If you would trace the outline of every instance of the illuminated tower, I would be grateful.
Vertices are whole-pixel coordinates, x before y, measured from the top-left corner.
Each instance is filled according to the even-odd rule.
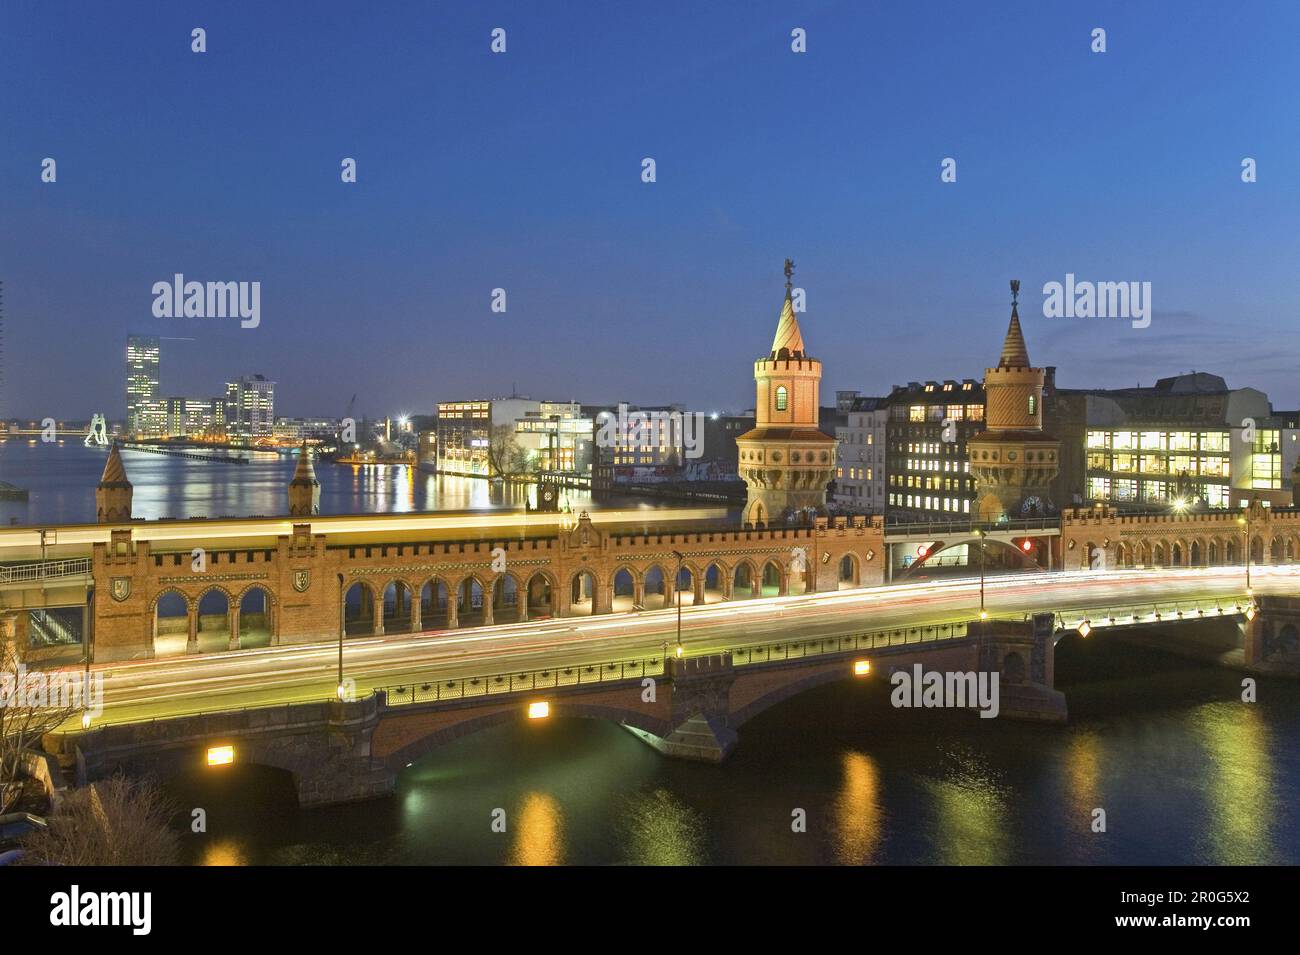
[[[996,521],[1046,515],[1052,508],[1047,489],[1059,469],[1059,441],[1042,432],[1042,399],[1045,376],[1044,369],[1031,367],[1018,316],[1019,279],[1010,281],[1013,298],[1010,322],[998,366],[986,369],[984,384],[986,396],[985,429],[967,442],[971,473],[975,477],[978,521]]]
[[[754,362],[756,389],[756,420],[754,429],[737,438],[740,474],[747,484],[748,494],[743,521],[756,525],[783,521],[799,512],[824,511],[827,486],[833,476],[837,441],[819,430],[819,386],[822,373],[821,361],[807,355],[792,301],[793,261],[785,260],[786,293],[770,355]]]
[[[103,474],[95,492],[97,519],[99,523],[129,522],[131,518],[133,487],[128,479],[117,446],[115,442],[110,450]]]
[[[310,450],[304,440],[300,450],[294,475],[288,485],[289,512],[290,516],[309,516],[319,513],[320,485],[315,475]]]

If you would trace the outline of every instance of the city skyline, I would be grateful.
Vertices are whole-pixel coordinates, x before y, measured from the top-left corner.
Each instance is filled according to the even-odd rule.
[[[1024,279],[1023,322],[1063,387],[1124,387],[1195,369],[1266,390],[1283,408],[1300,402],[1284,359],[1300,298],[1286,269],[1298,197],[1282,174],[1297,134],[1270,119],[1297,69],[1281,41],[1298,21],[1295,10],[1264,4],[1265,31],[1203,6],[1187,23],[1112,3],[1088,12],[1111,37],[1104,56],[1088,49],[1089,20],[1024,4],[1012,16],[939,5],[952,29],[923,39],[919,11],[789,10],[775,4],[760,6],[742,29],[726,14],[667,7],[630,29],[611,13],[569,18],[508,6],[496,13],[512,39],[505,55],[489,53],[487,20],[472,11],[450,11],[435,35],[428,12],[406,4],[365,25],[323,20],[299,56],[330,58],[329,74],[292,68],[280,52],[296,23],[286,11],[204,13],[212,42],[201,57],[187,46],[194,13],[163,11],[159,26],[139,31],[141,15],[42,7],[38,36],[35,10],[20,9],[0,41],[6,80],[22,103],[0,163],[6,219],[6,416],[86,417],[116,393],[116,355],[126,333],[196,338],[176,354],[168,393],[255,362],[280,384],[285,414],[330,414],[356,391],[358,413],[423,412],[451,394],[520,392],[554,398],[747,408],[744,383],[718,374],[714,354],[761,349],[771,315],[772,262],[793,256],[808,303],[801,317],[829,354],[825,388],[877,394],[913,378],[979,376],[963,349],[967,336],[995,331],[1005,304],[1004,275]],[[153,317],[153,285],[178,273],[198,281],[261,282],[261,321]],[[1043,317],[1043,287],[1071,276],[1092,282],[1151,282],[1152,323]],[[142,114],[187,133],[181,144],[100,135],[95,113]],[[808,29],[808,53],[790,54],[791,26]],[[265,147],[231,153],[228,130]],[[41,157],[58,160],[57,182],[41,182]],[[357,159],[357,183],[340,181],[340,161]],[[1258,161],[1258,182],[1241,181],[1243,158]],[[641,182],[643,158],[657,159],[657,182]],[[956,182],[941,182],[942,160],[956,159]],[[507,291],[506,312],[491,311],[494,288]],[[158,45],[174,29],[175,50]]]

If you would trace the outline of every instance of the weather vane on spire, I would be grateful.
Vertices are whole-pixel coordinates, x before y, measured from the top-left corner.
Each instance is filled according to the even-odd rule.
[[[787,279],[786,284],[787,292],[790,292],[792,288],[792,275],[794,270],[795,264],[790,258],[786,258],[784,264],[784,273]]]
[[[1020,289],[1020,279],[1014,279],[1010,281],[1010,286],[1013,296],[1012,304],[1015,308],[1018,304],[1018,297]]]

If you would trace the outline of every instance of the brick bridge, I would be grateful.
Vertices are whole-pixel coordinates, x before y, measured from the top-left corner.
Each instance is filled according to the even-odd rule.
[[[167,778],[203,770],[209,748],[232,745],[237,763],[272,766],[292,773],[302,806],[313,806],[380,796],[391,792],[397,774],[409,763],[460,737],[508,722],[526,720],[532,704],[546,703],[549,717],[599,718],[616,722],[667,756],[716,762],[725,759],[735,745],[739,730],[759,713],[803,691],[838,680],[853,679],[862,660],[871,664],[868,679],[886,679],[893,670],[921,663],[927,671],[1000,673],[1000,715],[1005,718],[1054,721],[1066,719],[1065,697],[1054,689],[1054,648],[1059,639],[1078,638],[1075,620],[1050,612],[1026,621],[992,620],[776,643],[684,659],[651,659],[440,681],[436,677],[381,689],[355,702],[324,701],[111,725],[46,741],[85,783],[119,771]],[[1213,647],[1203,655],[1262,672],[1300,674],[1300,598],[1261,597],[1254,606],[1207,619],[1168,614],[1159,619],[1097,621],[1098,629],[1135,627],[1170,634],[1177,628],[1193,650]]]

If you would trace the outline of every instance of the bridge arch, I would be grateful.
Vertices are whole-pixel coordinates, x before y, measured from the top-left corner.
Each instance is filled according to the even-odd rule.
[[[199,652],[218,652],[232,648],[232,624],[237,617],[237,604],[228,589],[213,583],[201,591],[194,601],[196,620],[195,627]]]
[[[422,580],[417,591],[420,608],[421,630],[441,630],[449,628],[450,608],[450,590],[447,580],[437,574]]]
[[[525,584],[525,589],[528,617],[533,618],[537,617],[560,616],[560,592],[557,579],[549,571],[538,569],[529,576]]]
[[[731,573],[731,596],[733,600],[750,599],[759,595],[760,580],[755,563],[747,558],[743,558],[735,566]]]
[[[407,581],[399,577],[391,579],[385,584],[381,592],[383,604],[382,619],[384,633],[404,633],[410,631],[413,619],[413,590]]]
[[[703,591],[703,603],[707,604],[719,602],[729,599],[729,589],[727,585],[729,578],[728,571],[725,565],[719,561],[712,561],[704,569],[702,573]]]
[[[574,572],[569,579],[568,606],[568,616],[588,616],[595,613],[599,585],[592,569],[587,566]]]
[[[659,609],[668,606],[669,576],[658,563],[647,566],[641,577],[642,597],[641,603],[647,609]]]
[[[253,584],[243,589],[239,594],[236,604],[238,611],[238,631],[236,635],[239,648],[258,648],[270,646],[276,643],[278,603],[271,589],[260,584]]]
[[[524,615],[525,607],[521,599],[523,588],[517,576],[508,571],[496,575],[491,584],[493,620],[499,623],[517,621]]]
[[[168,587],[156,594],[150,603],[150,635],[154,656],[168,656],[181,655],[188,652],[190,634],[195,625],[194,616],[195,607],[191,598],[178,588]]]
[[[344,630],[347,636],[369,636],[374,634],[376,619],[376,594],[372,584],[365,580],[357,580],[347,587],[343,595],[344,613]]]

